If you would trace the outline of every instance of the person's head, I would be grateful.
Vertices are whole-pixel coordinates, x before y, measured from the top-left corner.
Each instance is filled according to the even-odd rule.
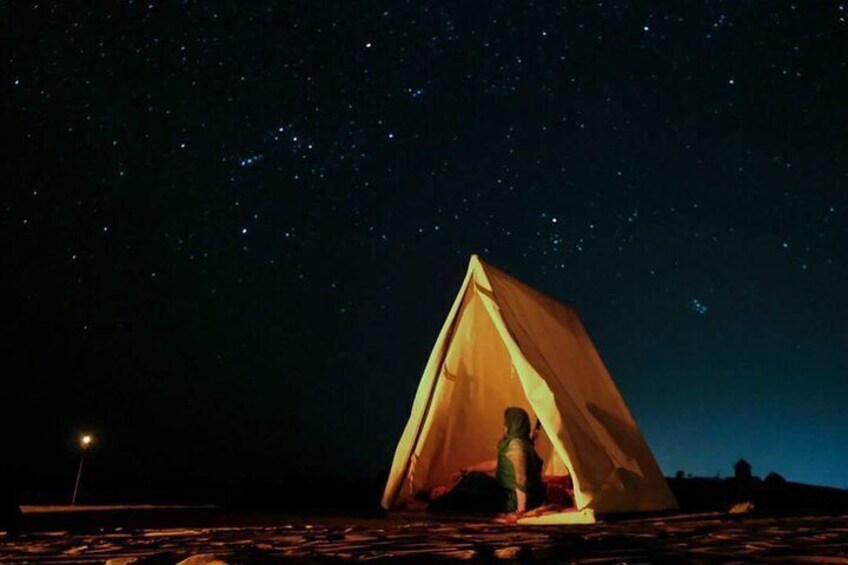
[[[530,418],[525,410],[519,407],[507,407],[504,412],[504,424],[505,436],[512,437],[516,437],[524,439],[529,439],[531,430]]]

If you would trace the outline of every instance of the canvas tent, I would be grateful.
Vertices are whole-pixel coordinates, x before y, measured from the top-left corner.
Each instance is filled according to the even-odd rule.
[[[503,408],[518,405],[540,421],[543,432],[535,447],[545,462],[544,475],[571,475],[574,484],[576,509],[589,514],[673,509],[677,505],[666,481],[621,396],[575,312],[475,257],[471,258],[464,281],[438,337],[419,384],[408,422],[397,447],[381,504],[386,509],[403,508],[421,490],[448,483],[451,474],[461,467],[491,458],[502,431]],[[568,521],[567,517],[552,517],[553,523]]]

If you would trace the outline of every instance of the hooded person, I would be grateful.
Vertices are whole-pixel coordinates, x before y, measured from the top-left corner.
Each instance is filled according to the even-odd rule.
[[[542,462],[535,451],[531,437],[530,419],[526,411],[518,407],[508,407],[504,413],[504,434],[497,446],[497,459],[484,461],[460,470],[455,477],[454,487],[431,502],[430,508],[434,510],[449,510],[469,512],[502,512],[519,515],[543,503],[544,493],[541,478]]]
[[[498,445],[498,454],[495,477],[499,485],[505,492],[505,511],[510,513],[517,512],[521,513],[540,505],[544,497],[541,476],[542,462],[535,451],[531,437],[531,426],[529,417],[524,409],[516,407],[510,407],[505,410],[504,417],[505,433]]]

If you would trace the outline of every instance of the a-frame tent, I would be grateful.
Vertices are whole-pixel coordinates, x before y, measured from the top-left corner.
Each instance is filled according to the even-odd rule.
[[[576,313],[570,309],[473,256],[460,290],[437,339],[421,379],[409,419],[395,453],[381,505],[387,509],[403,508],[419,491],[449,482],[451,474],[464,466],[493,457],[497,441],[502,434],[503,409],[508,406],[520,406],[541,423],[543,432],[537,440],[537,450],[545,463],[544,475],[572,475],[577,510],[588,514],[676,509],[676,502],[650,450]],[[547,523],[568,523],[568,517],[551,516]]]

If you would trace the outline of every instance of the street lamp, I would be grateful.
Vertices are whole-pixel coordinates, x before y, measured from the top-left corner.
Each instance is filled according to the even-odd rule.
[[[84,459],[86,451],[91,445],[93,441],[93,436],[89,434],[83,434],[79,439],[81,451],[79,466],[72,498],[71,506],[75,505],[77,498],[80,482]]]

